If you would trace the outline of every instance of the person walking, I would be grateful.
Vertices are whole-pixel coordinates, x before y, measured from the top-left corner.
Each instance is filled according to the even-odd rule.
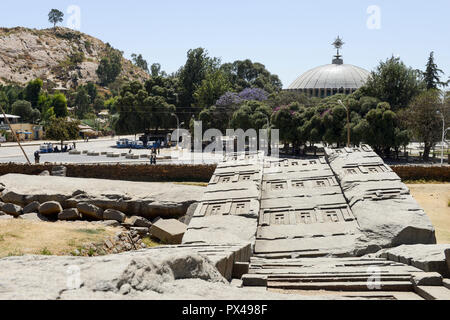
[[[34,153],[35,163],[35,164],[39,164],[40,162],[40,155],[39,151],[37,151]]]
[[[153,149],[152,147],[152,157],[153,161],[152,161],[154,165],[156,165],[156,161],[157,153],[155,146]]]

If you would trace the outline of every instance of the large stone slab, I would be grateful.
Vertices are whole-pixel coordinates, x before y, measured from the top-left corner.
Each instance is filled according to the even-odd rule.
[[[254,243],[257,226],[257,219],[231,215],[229,216],[221,216],[193,217],[183,238],[183,244],[225,244]]]
[[[360,227],[362,234],[355,245],[355,251],[358,256],[383,249],[404,244],[436,244],[435,230],[427,215],[410,194],[409,190],[398,177],[368,145],[360,148],[326,149],[326,155],[332,169],[335,173],[342,188],[345,197]]]
[[[166,219],[160,219],[151,226],[150,231],[150,235],[160,240],[166,244],[181,244],[184,235],[187,229],[187,225],[177,220],[173,219],[164,220]]]
[[[383,250],[382,252],[378,253],[378,256],[394,261],[404,263],[410,265],[427,272],[437,272],[446,278],[450,278],[450,270],[447,264],[445,252],[450,250],[450,244],[446,245],[403,245],[395,248]]]

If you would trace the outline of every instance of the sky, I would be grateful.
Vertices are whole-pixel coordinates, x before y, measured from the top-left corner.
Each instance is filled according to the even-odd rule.
[[[450,76],[450,20],[448,16],[450,9],[450,0],[342,0],[338,1],[322,0],[221,0],[145,0],[110,1],[102,0],[50,0],[30,1],[17,0],[5,2],[0,12],[0,27],[21,26],[38,29],[51,27],[48,21],[48,13],[53,7],[65,12],[65,20],[61,25],[71,27],[110,43],[114,47],[123,51],[128,59],[132,53],[141,53],[149,63],[160,63],[163,70],[169,73],[177,71],[186,61],[186,54],[189,49],[200,47],[206,48],[211,56],[219,57],[225,62],[247,59],[264,64],[269,71],[279,76],[285,88],[303,73],[317,66],[331,63],[335,51],[331,44],[339,34],[345,42],[342,52],[345,63],[360,66],[370,71],[377,67],[379,62],[393,56],[399,56],[406,65],[423,70],[431,51],[435,52],[436,63],[445,73],[445,80]]]

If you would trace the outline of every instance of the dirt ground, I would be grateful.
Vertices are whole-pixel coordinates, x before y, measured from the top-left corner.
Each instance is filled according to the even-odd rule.
[[[413,196],[424,209],[428,215],[436,229],[436,235],[439,244],[450,244],[450,209],[449,205],[450,197],[450,184],[408,184],[409,187]]]
[[[0,221],[0,258],[11,256],[19,256],[25,254],[54,255],[68,255],[76,249],[88,244],[102,241],[114,235],[119,230],[115,228],[93,225],[86,222],[60,222],[56,223],[40,222],[35,222],[17,219]]]

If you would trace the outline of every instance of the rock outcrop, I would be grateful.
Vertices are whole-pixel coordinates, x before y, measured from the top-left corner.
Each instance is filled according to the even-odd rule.
[[[96,72],[100,61],[110,48],[100,40],[80,32],[66,28],[46,29],[41,30],[18,27],[9,29],[5,28],[0,28],[0,84],[17,83],[24,84],[37,78],[45,79],[45,85],[51,87],[58,87],[69,88],[89,82],[97,83],[99,79]],[[136,80],[145,80],[150,77],[145,71],[133,65],[129,60],[122,58],[122,72],[119,77]]]
[[[0,267],[3,271],[0,275],[0,299],[5,300],[32,299],[68,300],[117,299],[172,299],[176,300],[193,299],[235,300],[246,299],[296,299],[307,298],[297,295],[288,295],[280,294],[248,288],[236,288],[229,284],[216,267],[216,263],[208,257],[211,253],[214,258],[220,248],[211,248],[208,255],[208,247],[191,248],[187,247],[162,247],[164,248],[148,249],[107,256],[90,258],[80,257],[61,257],[33,256],[11,257],[0,260]]]

